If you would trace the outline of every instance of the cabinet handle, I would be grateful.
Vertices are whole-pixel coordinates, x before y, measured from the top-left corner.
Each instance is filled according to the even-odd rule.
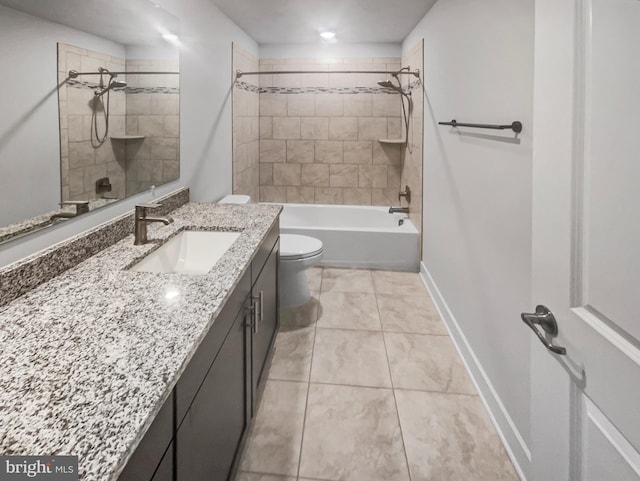
[[[249,326],[253,331],[253,332],[257,334],[258,330],[258,325],[256,317],[256,308],[255,304],[252,303],[250,307],[246,307],[250,317]]]
[[[264,321],[264,292],[260,290],[259,294],[260,322]]]
[[[260,322],[261,312],[260,306],[261,304],[261,295],[257,295],[259,296],[252,296],[252,303],[254,311],[254,333],[258,333],[258,323]]]

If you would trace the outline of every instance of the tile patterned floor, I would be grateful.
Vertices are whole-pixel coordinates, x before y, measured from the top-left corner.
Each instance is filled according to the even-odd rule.
[[[350,269],[313,268],[308,276],[314,299],[294,310],[283,310],[273,360],[263,398],[244,451],[236,481],[515,481],[517,476],[438,314],[418,274]]]

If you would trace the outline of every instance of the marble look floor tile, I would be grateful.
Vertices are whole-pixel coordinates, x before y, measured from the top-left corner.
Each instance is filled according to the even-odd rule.
[[[320,296],[320,303],[321,307],[317,325],[319,327],[328,327],[352,329],[381,330],[380,320],[377,307],[376,298],[374,294],[361,293],[339,292],[323,292]]]
[[[312,362],[311,381],[316,382],[362,386],[385,387],[391,387],[391,381],[382,332],[332,329],[317,328]]]
[[[300,467],[300,476],[313,479],[352,481],[408,481],[409,477],[393,394],[392,390],[358,387],[311,384],[310,388]]]
[[[257,473],[239,472],[234,481],[296,481],[296,477],[290,477],[274,475]]]
[[[341,292],[351,292],[374,293],[371,271],[367,270],[332,268],[324,268],[322,280],[322,292],[338,291]]]
[[[270,379],[308,382],[309,378],[315,331],[315,327],[303,327],[287,325],[282,325],[275,341],[274,352],[268,376]]]
[[[384,331],[407,332],[442,335],[447,335],[447,330],[431,300],[425,291],[424,295],[418,296],[404,296],[381,294],[376,294],[377,301],[382,327]]]
[[[305,411],[307,390],[308,384],[303,383],[268,380],[265,389],[258,412],[253,421],[253,425],[247,440],[240,466],[241,471],[297,476],[298,465]]]
[[[293,308],[282,308],[280,312],[280,321],[282,326],[309,326],[314,325],[318,317],[319,301],[320,293],[311,291],[312,299],[304,305]]]
[[[306,274],[307,280],[309,284],[309,289],[312,291],[320,291],[322,278],[323,268],[321,267],[311,267],[313,268],[307,269]]]
[[[415,391],[396,390],[395,392],[412,481],[451,481],[468,480],[517,481],[518,477],[490,421],[479,397],[455,394],[432,393]]]
[[[405,295],[421,296],[427,294],[426,289],[418,273],[405,272],[383,271],[372,271],[373,283],[376,294]]]
[[[470,394],[476,394],[475,388],[449,336],[434,336],[419,334],[393,333],[386,333],[384,335],[394,388],[435,391]]]

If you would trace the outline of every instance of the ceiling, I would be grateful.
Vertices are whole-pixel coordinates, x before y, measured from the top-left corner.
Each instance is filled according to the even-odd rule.
[[[148,0],[0,0],[0,4],[20,11],[82,31],[112,40],[123,45],[157,45],[162,34],[170,32],[177,33],[179,28],[178,19]]]
[[[336,32],[336,41],[347,43],[401,43],[437,0],[246,0],[210,0],[215,4],[229,17],[247,33],[260,44],[284,43],[291,44],[321,43],[319,32],[326,30]]]

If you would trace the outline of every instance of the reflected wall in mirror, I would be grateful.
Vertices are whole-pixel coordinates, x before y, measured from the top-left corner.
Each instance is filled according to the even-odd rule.
[[[107,3],[101,0],[0,0],[0,67],[11,75],[0,76],[0,88],[13,94],[3,99],[0,121],[0,199],[4,206],[0,213],[0,242],[61,222],[94,209],[179,178],[179,71],[178,20],[148,0],[113,0]]]

